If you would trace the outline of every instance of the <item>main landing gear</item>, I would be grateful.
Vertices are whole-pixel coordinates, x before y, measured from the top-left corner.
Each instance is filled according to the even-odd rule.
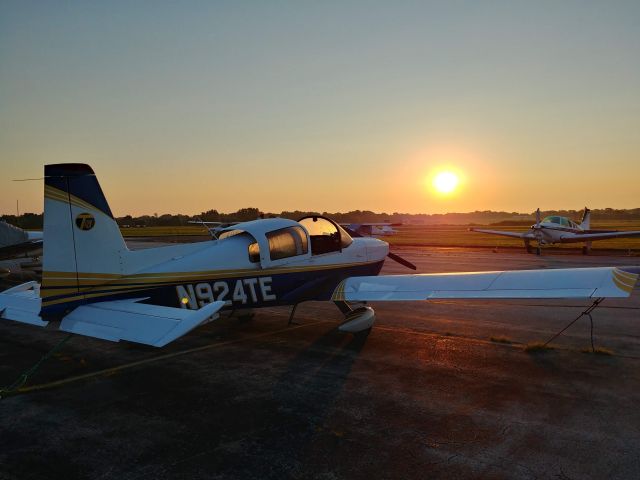
[[[530,243],[530,241],[526,240],[525,241],[525,248],[527,253],[533,253],[533,249]],[[541,255],[541,248],[539,244],[538,244],[535,249],[535,254],[537,255]]]

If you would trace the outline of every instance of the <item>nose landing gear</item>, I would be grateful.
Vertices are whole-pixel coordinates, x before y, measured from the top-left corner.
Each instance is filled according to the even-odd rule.
[[[372,307],[361,305],[354,308],[346,302],[339,301],[334,302],[345,315],[345,321],[337,329],[341,331],[356,334],[368,334],[375,322],[375,313]]]

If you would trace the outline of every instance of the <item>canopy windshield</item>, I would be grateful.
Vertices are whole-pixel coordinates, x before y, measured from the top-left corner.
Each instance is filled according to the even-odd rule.
[[[310,216],[299,219],[299,223],[308,231],[311,243],[311,250],[313,255],[315,255],[337,251],[347,247],[351,244],[353,240],[349,234],[341,227],[331,220],[321,216]]]
[[[559,216],[547,216],[541,221],[544,223],[552,223],[563,226],[567,227],[576,228],[577,224],[569,219],[565,217]]]

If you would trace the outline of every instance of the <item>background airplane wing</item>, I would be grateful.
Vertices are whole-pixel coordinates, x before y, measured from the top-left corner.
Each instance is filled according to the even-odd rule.
[[[402,223],[379,222],[378,222],[361,222],[357,223],[340,223],[339,225],[344,227],[353,226],[402,226]]]
[[[43,239],[43,232],[39,231],[28,231],[27,230],[28,240],[33,242],[42,241]]]
[[[527,298],[581,298],[628,297],[636,284],[639,276],[633,269],[640,273],[640,269],[632,266],[625,270],[613,267],[590,268],[481,272],[444,274],[426,274],[352,277],[345,280],[334,291],[332,301],[397,301],[443,299],[504,299]]]
[[[489,234],[498,235],[516,238],[525,239],[535,239],[535,236],[529,232],[519,233],[520,232],[502,231],[488,230],[484,229],[470,228],[470,231]]]
[[[560,243],[566,243],[587,241],[594,240],[602,240],[615,238],[630,237],[640,236],[640,231],[618,231],[614,232],[608,232],[588,234],[577,234],[570,236],[565,237],[560,239]]]

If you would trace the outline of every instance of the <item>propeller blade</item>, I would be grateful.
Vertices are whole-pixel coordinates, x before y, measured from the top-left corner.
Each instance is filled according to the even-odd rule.
[[[539,228],[541,220],[541,215],[539,207],[536,211],[536,228]]]
[[[387,255],[388,257],[404,266],[417,271],[417,267],[415,265],[399,256],[391,252],[390,251]]]

